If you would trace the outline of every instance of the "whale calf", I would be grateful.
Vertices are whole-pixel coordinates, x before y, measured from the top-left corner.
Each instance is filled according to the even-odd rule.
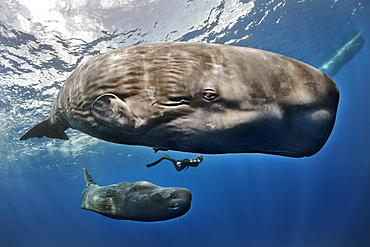
[[[86,189],[82,192],[82,203],[81,208],[99,213],[101,215],[115,219],[124,220],[142,221],[146,222],[167,220],[179,217],[188,212],[190,208],[192,195],[188,189],[175,187],[161,187],[146,181],[141,181],[133,183],[124,182],[107,186],[101,186],[97,185],[85,167],[83,168],[86,185]]]
[[[121,48],[98,55],[78,67],[65,82],[53,104],[48,118],[32,128],[22,136],[21,141],[33,137],[68,138],[64,131],[69,128],[74,128],[97,138],[116,143],[148,146],[160,150],[175,150],[187,152],[212,154],[225,153],[264,153],[295,157],[301,157],[313,155],[321,149],[328,139],[334,125],[339,98],[339,92],[337,86],[326,74],[307,64],[279,54],[252,48],[215,44],[174,42],[170,43],[147,44]]]

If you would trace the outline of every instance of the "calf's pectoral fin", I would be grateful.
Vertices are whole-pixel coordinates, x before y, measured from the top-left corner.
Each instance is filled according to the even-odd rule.
[[[46,120],[38,124],[33,127],[20,138],[20,140],[26,140],[30,138],[36,137],[40,138],[44,136],[51,138],[67,140],[69,139],[67,135],[63,132],[69,127],[65,127],[61,125],[59,126],[52,125],[49,119]]]
[[[141,134],[146,132],[146,127],[143,120],[135,115],[131,110],[125,101],[121,100],[120,98],[113,94],[104,94],[100,96],[93,102],[91,110],[93,116],[101,123],[114,129],[126,134],[135,135]]]

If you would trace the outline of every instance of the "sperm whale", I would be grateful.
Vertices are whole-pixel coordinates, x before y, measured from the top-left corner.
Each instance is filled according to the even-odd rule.
[[[44,136],[52,138],[69,139],[64,131],[69,128],[76,129],[95,137],[115,143],[148,146],[160,150],[175,150],[187,152],[216,154],[221,153],[264,153],[295,157],[301,157],[313,155],[323,147],[330,135],[334,125],[339,98],[339,92],[337,86],[326,74],[307,64],[279,54],[252,48],[215,44],[174,42],[170,43],[147,44],[121,48],[96,56],[78,67],[69,77],[61,89],[53,104],[48,118],[35,126],[22,136],[21,140]]]

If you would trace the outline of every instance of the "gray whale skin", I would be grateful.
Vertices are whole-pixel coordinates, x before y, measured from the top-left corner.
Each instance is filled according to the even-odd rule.
[[[80,208],[96,212],[107,217],[120,220],[128,220],[149,222],[156,221],[162,221],[180,217],[189,211],[192,197],[191,193],[187,188],[169,187],[161,187],[146,181],[141,181],[133,183],[124,182],[107,186],[100,186],[95,183],[92,177],[84,166],[84,175],[86,184],[86,188],[82,193],[82,204]]]
[[[33,137],[68,138],[64,131],[69,128],[74,128],[97,138],[116,143],[148,146],[157,149],[213,154],[222,153],[252,153],[256,152],[294,157],[301,157],[313,155],[321,149],[326,142],[334,125],[339,98],[339,92],[337,86],[326,74],[311,66],[291,58],[259,49],[216,44],[173,42],[175,43],[145,44],[117,49],[94,57],[77,68],[66,81],[53,104],[48,119],[38,124],[21,137],[21,141]]]

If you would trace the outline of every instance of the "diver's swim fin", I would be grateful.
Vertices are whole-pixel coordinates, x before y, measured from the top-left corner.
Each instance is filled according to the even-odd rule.
[[[67,135],[63,132],[68,128],[57,128],[51,124],[49,119],[46,120],[41,122],[33,127],[23,135],[20,139],[21,140],[26,140],[30,138],[36,137],[40,138],[44,136],[51,138],[53,138],[67,140],[69,139]]]
[[[157,153],[159,151],[168,151],[168,149],[154,148],[153,147],[154,153]]]

